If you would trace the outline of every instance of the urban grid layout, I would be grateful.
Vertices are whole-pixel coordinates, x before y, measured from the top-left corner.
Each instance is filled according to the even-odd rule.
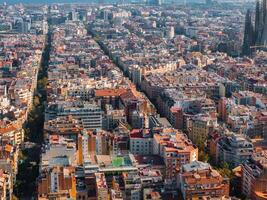
[[[0,200],[267,200],[267,0],[128,0],[67,2],[61,1],[47,2],[36,0],[24,2],[0,2]]]

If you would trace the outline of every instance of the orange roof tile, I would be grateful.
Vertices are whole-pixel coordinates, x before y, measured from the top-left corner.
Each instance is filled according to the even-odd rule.
[[[0,129],[0,134],[4,134],[8,133],[12,131],[14,131],[18,128],[14,127],[16,126],[11,125],[1,128]]]
[[[110,96],[118,96],[122,95],[122,94],[127,92],[127,89],[99,89],[101,90],[96,90],[95,92],[95,96],[99,97]]]
[[[5,147],[5,151],[10,152],[12,151],[12,146],[7,144]]]

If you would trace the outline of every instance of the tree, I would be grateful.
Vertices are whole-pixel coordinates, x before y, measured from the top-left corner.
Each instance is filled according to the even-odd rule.
[[[48,82],[48,81],[47,77],[44,77],[39,80],[38,81],[38,87],[43,89],[44,88],[45,88]]]
[[[217,168],[217,169],[222,176],[225,177],[231,178],[233,177],[233,173],[231,169],[230,168],[229,164],[226,162],[222,162],[224,163],[220,164],[219,168]]]
[[[198,158],[199,156],[199,161],[205,162],[209,162],[210,159],[210,155],[206,152],[203,150],[199,150],[199,154]]]
[[[12,195],[12,200],[18,200],[18,198],[14,195]]]
[[[33,103],[35,107],[36,107],[40,105],[40,101],[38,96],[34,96],[34,98]]]

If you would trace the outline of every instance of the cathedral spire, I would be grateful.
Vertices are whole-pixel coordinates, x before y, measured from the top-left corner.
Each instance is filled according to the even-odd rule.
[[[250,10],[247,11],[245,22],[244,39],[243,38],[242,54],[247,56],[252,54],[252,50],[256,48],[265,49],[267,49],[267,0],[257,0],[256,4],[255,15],[255,22],[256,23],[252,23],[252,19]],[[254,24],[255,28],[254,30],[253,24]],[[252,48],[251,49],[252,46],[256,46]]]
[[[265,20],[266,19],[267,11],[267,0],[263,0],[262,4],[263,14],[263,19]]]
[[[264,24],[261,40],[261,45],[265,46],[266,49],[267,43],[267,14],[265,14],[264,23]],[[265,11],[266,13],[266,8]]]
[[[261,22],[260,32],[259,43],[257,43],[258,45],[265,46],[267,45],[267,0],[262,0],[261,10],[261,14],[260,12],[262,19],[261,17],[261,21],[260,24]]]
[[[255,21],[255,43],[259,43],[259,42],[261,38],[260,29],[261,23],[260,25],[261,21],[261,9],[259,0],[257,0],[256,6]]]
[[[247,56],[251,55],[251,46],[255,45],[254,44],[255,39],[253,27],[252,23],[251,14],[250,10],[247,10],[245,22],[245,28],[244,33],[243,46],[242,51],[243,55],[247,55]]]

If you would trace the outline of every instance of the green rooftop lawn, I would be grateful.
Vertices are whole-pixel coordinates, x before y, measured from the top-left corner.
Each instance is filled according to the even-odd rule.
[[[124,165],[124,158],[122,157],[114,157],[112,160],[112,166],[115,167],[119,167],[123,165]]]

